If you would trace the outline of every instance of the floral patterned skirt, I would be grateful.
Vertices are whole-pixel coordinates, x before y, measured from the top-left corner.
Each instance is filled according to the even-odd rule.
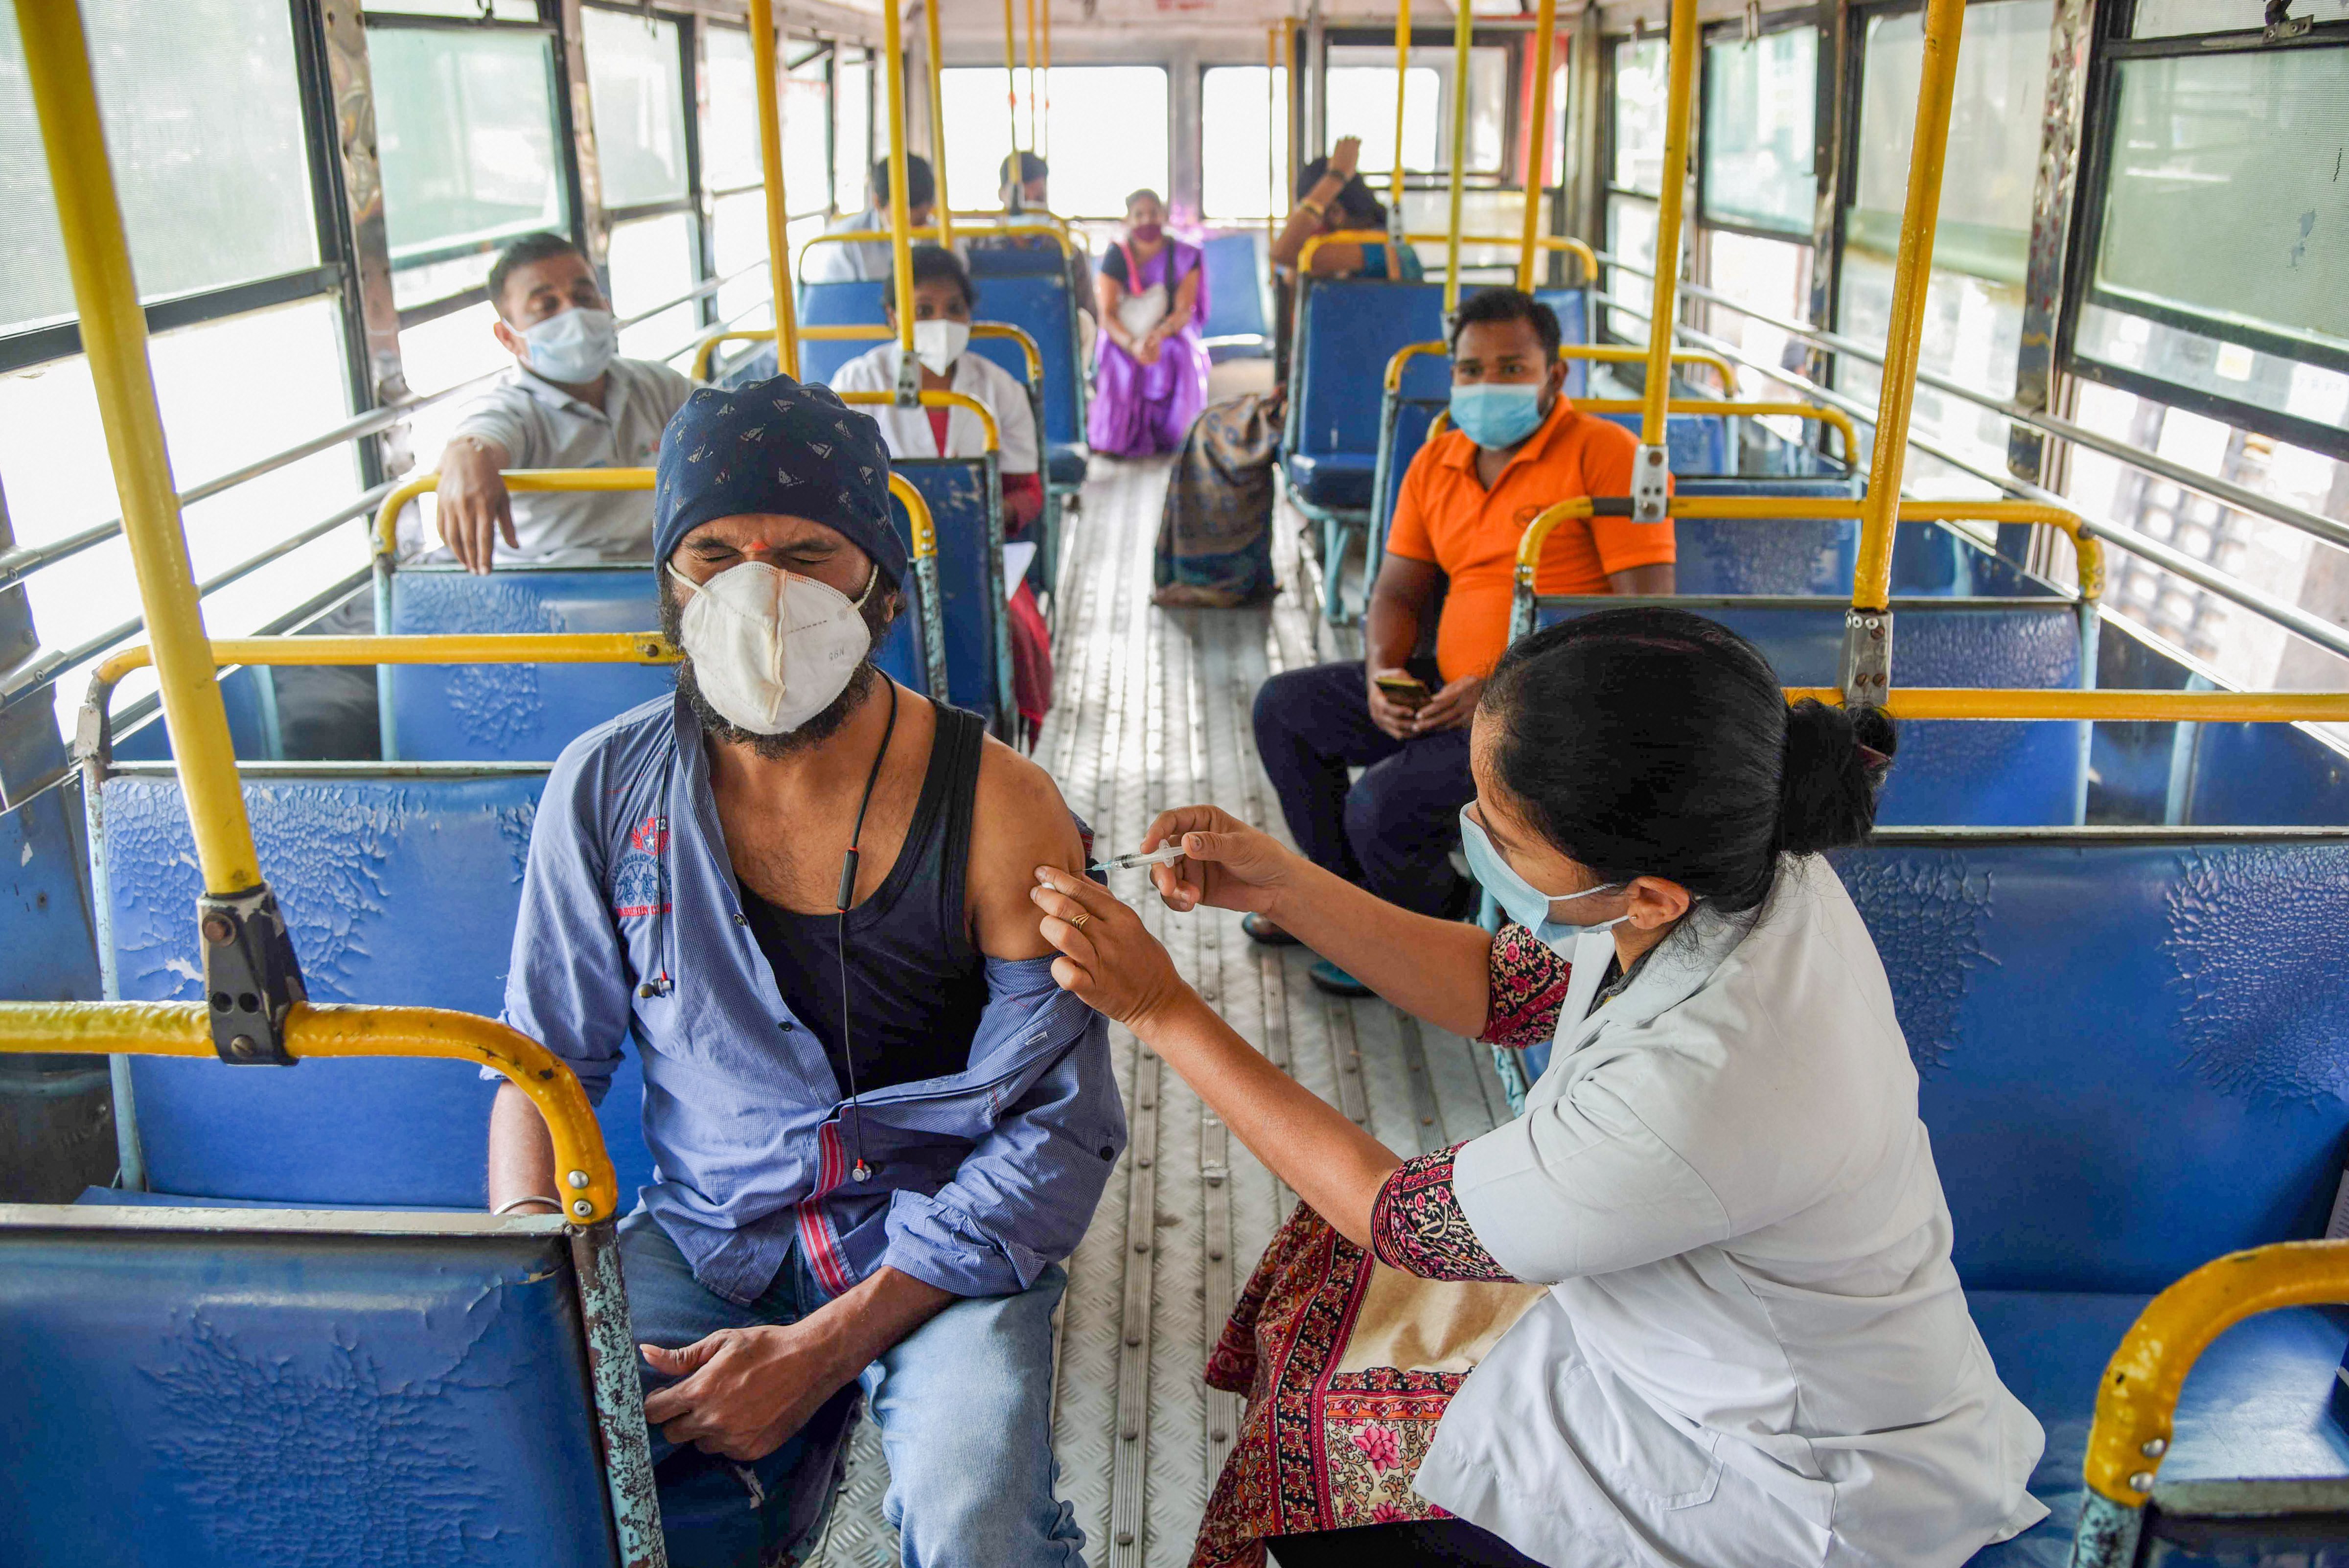
[[[1248,1397],[1237,1442],[1207,1505],[1191,1568],[1259,1568],[1268,1537],[1450,1516],[1411,1489],[1451,1397],[1472,1368],[1540,1293],[1540,1288],[1515,1283],[1425,1280],[1389,1267],[1341,1237],[1312,1209],[1299,1204],[1277,1233],[1244,1292],[1206,1365],[1207,1384]]]

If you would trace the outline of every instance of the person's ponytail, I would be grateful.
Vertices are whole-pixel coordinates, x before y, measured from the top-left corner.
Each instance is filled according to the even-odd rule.
[[[1793,705],[1787,713],[1779,807],[1779,847],[1789,853],[1804,855],[1865,842],[1874,828],[1877,796],[1897,748],[1897,733],[1891,718],[1878,707],[1844,708],[1806,699]]]

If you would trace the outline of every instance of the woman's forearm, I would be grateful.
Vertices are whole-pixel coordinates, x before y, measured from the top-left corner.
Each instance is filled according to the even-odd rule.
[[[1169,1064],[1259,1159],[1351,1242],[1369,1246],[1372,1209],[1384,1182],[1402,1160],[1341,1112],[1282,1072],[1222,1021],[1195,993],[1187,993],[1166,1014],[1136,1020],[1133,1032]]]
[[[1474,1039],[1485,1028],[1490,993],[1491,935],[1475,925],[1417,914],[1392,904],[1299,857],[1299,868],[1268,916],[1315,952],[1372,987],[1381,996],[1403,1011],[1454,1033]]]

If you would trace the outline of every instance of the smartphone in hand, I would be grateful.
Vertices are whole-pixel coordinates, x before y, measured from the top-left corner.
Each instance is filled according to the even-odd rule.
[[[1415,711],[1430,701],[1432,694],[1423,682],[1415,677],[1402,673],[1384,673],[1374,677],[1375,683],[1390,701],[1408,710]]]

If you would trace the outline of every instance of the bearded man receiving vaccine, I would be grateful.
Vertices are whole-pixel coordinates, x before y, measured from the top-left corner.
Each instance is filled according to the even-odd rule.
[[[523,236],[502,251],[488,276],[487,292],[498,317],[490,329],[517,364],[464,410],[438,462],[437,524],[449,552],[471,572],[488,573],[495,556],[507,562],[644,560],[651,548],[652,512],[642,492],[509,493],[502,469],[648,466],[666,424],[692,389],[692,382],[667,365],[618,357],[616,320],[588,259],[564,236],[543,233]]]
[[[1293,838],[1308,860],[1391,903],[1422,915],[1464,917],[1474,911],[1475,888],[1450,862],[1459,811],[1473,796],[1467,728],[1485,682],[1508,641],[1516,547],[1538,513],[1571,497],[1628,495],[1638,441],[1627,429],[1578,411],[1565,396],[1559,322],[1549,307],[1517,289],[1495,287],[1466,298],[1452,322],[1451,428],[1425,442],[1406,471],[1365,616],[1365,658],[1276,674],[1259,689],[1253,713],[1257,744]],[[1673,526],[1614,517],[1567,521],[1549,535],[1537,580],[1543,595],[1669,595],[1675,589]],[[1368,996],[1370,988],[1325,958],[1309,971],[1316,987],[1341,995]],[[1249,915],[1243,926],[1256,941],[1283,945],[1295,940],[1266,916]],[[1419,654],[1440,597],[1430,658]]]
[[[658,1171],[619,1235],[672,1564],[769,1562],[807,1529],[822,1505],[858,1386],[880,1429],[892,1476],[885,1507],[910,1564],[1080,1564],[1083,1535],[1055,1495],[1050,1428],[1053,1308],[1125,1133],[1102,1023],[1056,986],[1028,893],[1038,860],[1083,875],[1082,832],[1049,776],[960,711],[937,706],[878,672],[872,656],[904,607],[908,556],[891,519],[887,457],[874,423],[825,389],[781,378],[736,391],[697,389],[663,436],[655,502],[663,625],[683,651],[676,691],[581,736],[553,767],[533,831],[503,1017],[564,1059],[598,1101],[627,1049],[645,1077],[643,1127]],[[525,1097],[501,1089],[491,1125],[488,1197],[495,1210],[555,1212],[565,1197],[543,1124]]]

